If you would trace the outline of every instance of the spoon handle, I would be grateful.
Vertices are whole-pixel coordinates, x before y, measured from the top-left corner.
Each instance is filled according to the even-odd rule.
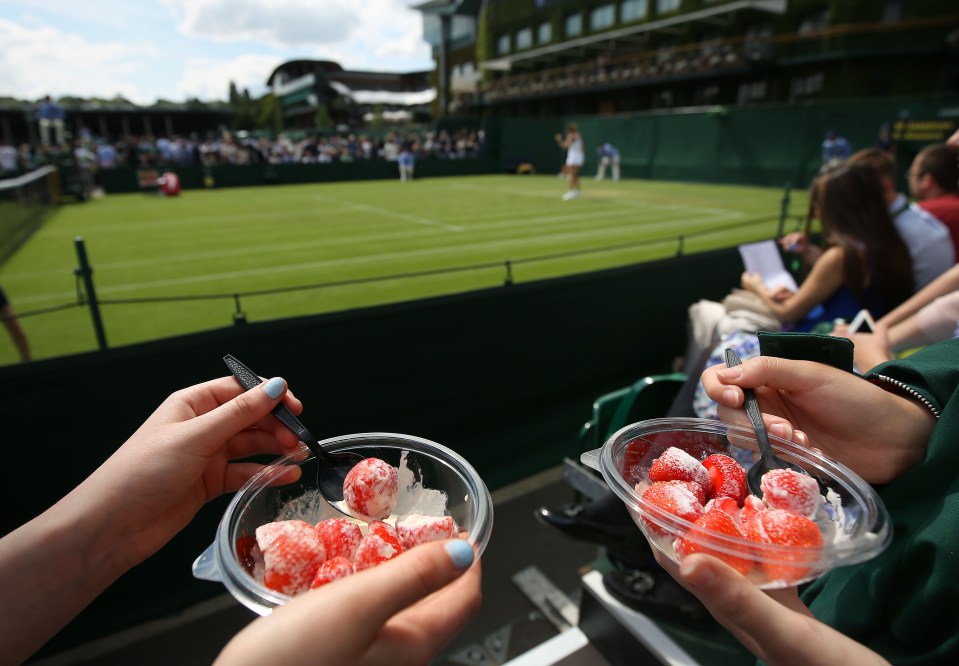
[[[295,434],[308,446],[318,460],[328,461],[328,455],[319,444],[317,439],[289,409],[282,401],[272,412],[275,417]],[[262,383],[260,377],[245,365],[233,356],[228,354],[223,359],[233,375],[242,386],[248,390]]]
[[[743,388],[745,412],[756,434],[761,456],[765,460],[772,461],[776,459],[769,441],[765,426],[755,393],[752,388]],[[726,363],[729,368],[742,364],[741,359],[733,349],[727,347],[725,351]]]

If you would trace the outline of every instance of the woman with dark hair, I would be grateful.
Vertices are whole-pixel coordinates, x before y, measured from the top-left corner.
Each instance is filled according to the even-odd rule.
[[[913,290],[912,266],[908,249],[897,232],[884,202],[881,182],[873,169],[858,165],[846,165],[820,177],[812,191],[812,212],[821,222],[826,247],[797,291],[789,294],[773,293],[764,286],[761,275],[745,272],[741,280],[743,288],[757,294],[773,317],[784,323],[784,330],[809,331],[818,323],[851,318],[861,309],[866,309],[875,317],[882,316],[910,296]]]

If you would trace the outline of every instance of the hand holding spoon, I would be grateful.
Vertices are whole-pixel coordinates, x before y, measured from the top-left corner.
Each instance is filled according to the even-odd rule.
[[[317,487],[321,495],[338,511],[351,515],[343,503],[343,486],[346,475],[358,463],[363,460],[363,456],[352,452],[340,452],[332,453],[325,450],[316,438],[290,410],[282,401],[272,412],[277,419],[298,436],[314,455],[317,463]],[[226,355],[224,361],[233,375],[242,386],[248,390],[261,383],[260,377],[232,355]]]

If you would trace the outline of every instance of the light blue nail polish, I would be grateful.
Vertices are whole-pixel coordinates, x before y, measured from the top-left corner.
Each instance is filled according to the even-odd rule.
[[[273,377],[264,384],[263,389],[268,396],[272,399],[277,399],[283,392],[285,388],[285,380],[279,377]]]
[[[459,570],[465,569],[472,564],[474,557],[474,552],[472,546],[467,542],[463,540],[457,539],[446,544],[445,548],[455,568]]]

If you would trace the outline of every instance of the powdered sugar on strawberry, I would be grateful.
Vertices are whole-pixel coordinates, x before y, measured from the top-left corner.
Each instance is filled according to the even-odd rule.
[[[816,514],[822,502],[818,482],[813,478],[790,469],[774,469],[763,475],[760,485],[763,495],[763,499],[766,505],[773,509],[780,509],[812,519]]]
[[[344,501],[354,515],[368,519],[380,519],[390,516],[397,502],[398,496],[398,472],[393,466],[377,458],[366,458],[354,466],[347,475],[344,481],[343,491]]]

